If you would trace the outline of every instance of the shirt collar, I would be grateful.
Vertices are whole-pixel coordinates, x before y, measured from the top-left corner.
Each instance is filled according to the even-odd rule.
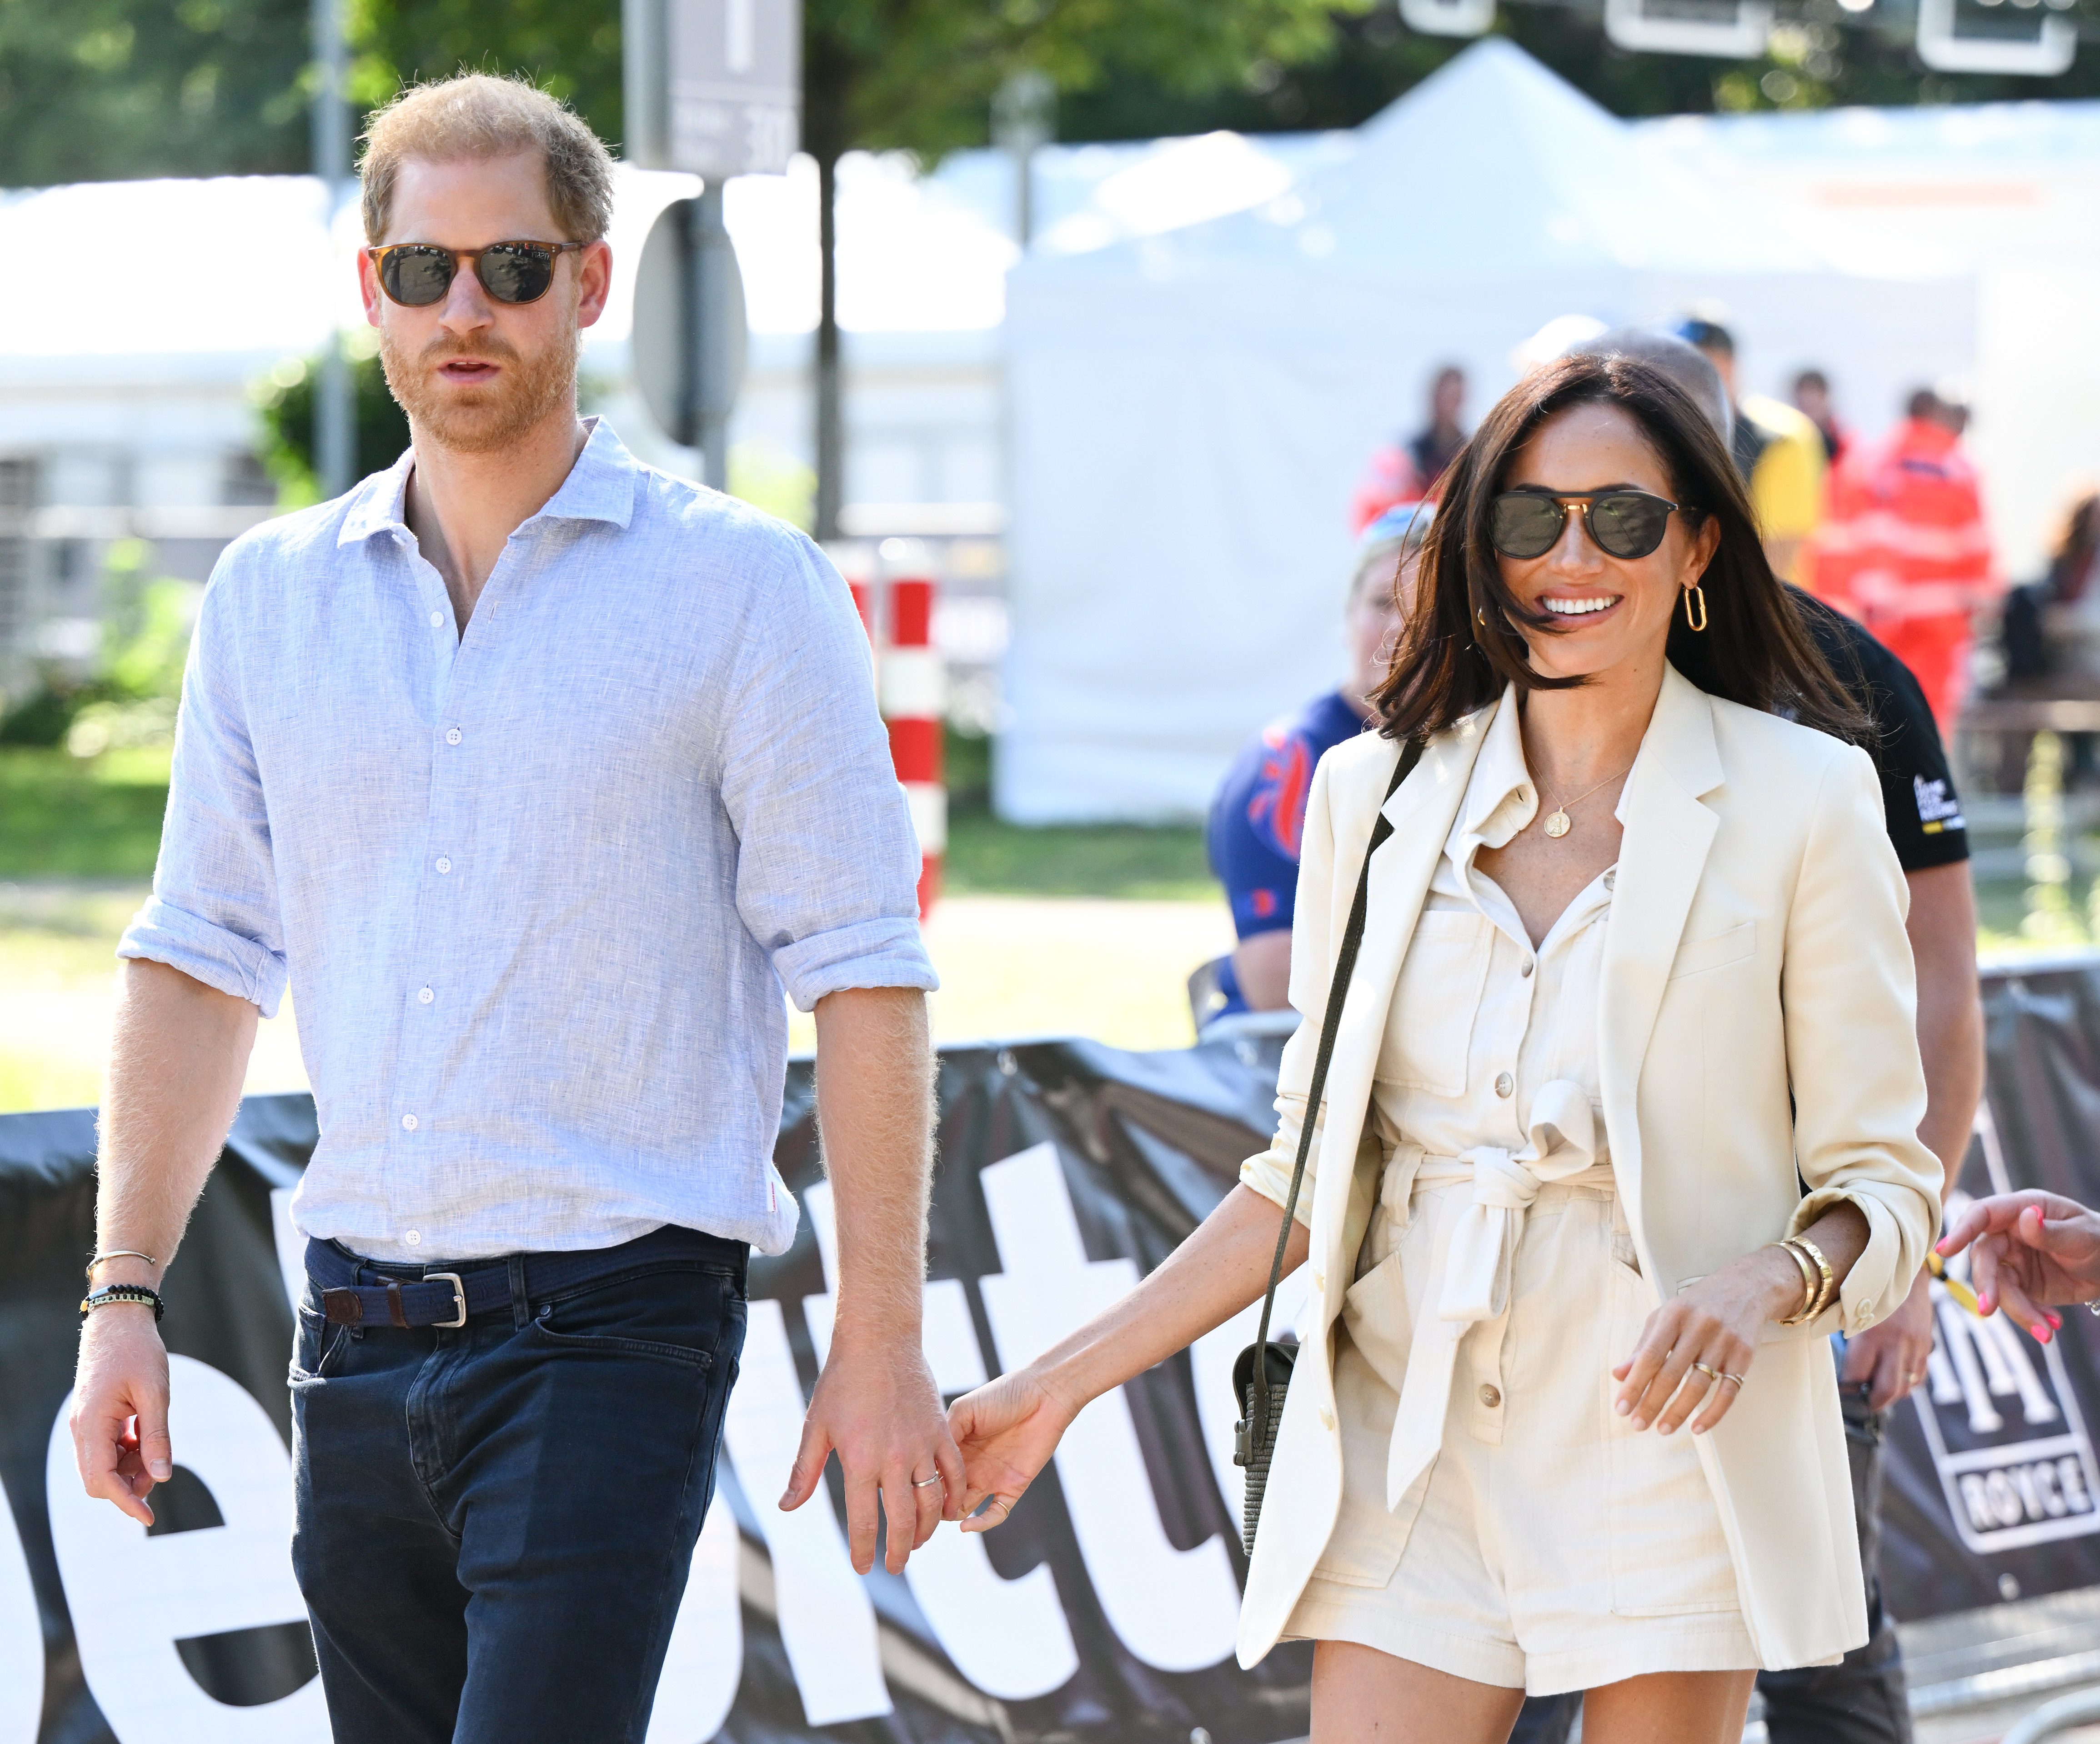
[[[1467,865],[1476,847],[1502,847],[1535,816],[1538,805],[1537,792],[1524,762],[1520,732],[1519,700],[1515,685],[1510,685],[1490,723],[1473,767],[1449,850],[1460,866]]]
[[[624,528],[629,525],[642,469],[602,417],[586,419],[587,440],[566,479],[551,499],[523,525],[543,519],[599,520]],[[378,532],[406,529],[404,516],[405,491],[415,463],[412,447],[387,470],[368,478],[353,490],[338,540],[339,545],[360,542]]]

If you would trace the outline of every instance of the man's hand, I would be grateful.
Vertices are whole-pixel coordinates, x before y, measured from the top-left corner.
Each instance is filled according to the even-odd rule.
[[[862,1338],[849,1345],[841,1327],[814,1392],[780,1508],[792,1512],[816,1491],[831,1451],[839,1455],[845,1486],[849,1548],[855,1571],[867,1574],[876,1560],[877,1492],[889,1525],[885,1565],[893,1575],[903,1571],[910,1552],[924,1543],[942,1519],[960,1519],[964,1470],[931,1374],[916,1340]]]
[[[79,1468],[87,1495],[108,1500],[132,1518],[149,1527],[155,1517],[145,1499],[156,1483],[168,1481],[174,1469],[168,1425],[170,1386],[167,1357],[149,1305],[120,1304],[98,1309],[89,1315],[82,1331],[73,1403],[69,1421]]]
[[[2100,1216],[2074,1200],[2033,1189],[1974,1200],[1954,1221],[1935,1249],[1944,1257],[1973,1245],[1970,1279],[1986,1317],[2002,1305],[2009,1316],[2045,1344],[2061,1326],[2061,1318],[2047,1312],[2049,1305],[2087,1302],[2100,1296]]]
[[[1904,1305],[1875,1327],[1847,1338],[1842,1380],[1848,1385],[1868,1383],[1868,1406],[1877,1412],[1891,1407],[1924,1380],[1935,1336],[1929,1276],[1921,1271]]]

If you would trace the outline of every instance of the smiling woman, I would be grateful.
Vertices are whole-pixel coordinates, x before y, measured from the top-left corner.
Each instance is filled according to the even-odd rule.
[[[1576,687],[1597,670],[1606,620],[1619,620],[1612,645],[1624,647],[1679,612],[1657,651],[1701,690],[1762,710],[1776,710],[1856,743],[1871,731],[1830,672],[1764,558],[1752,509],[1733,463],[1704,414],[1673,381],[1631,357],[1573,356],[1537,371],[1498,402],[1455,462],[1423,559],[1422,598],[1379,699],[1389,737],[1442,731],[1515,683],[1521,691]],[[1642,598],[1633,609],[1604,580]],[[1573,634],[1579,642],[1556,653],[1554,641]]]
[[[1284,1267],[1308,1266],[1311,1289],[1287,1384],[1246,1401],[1249,1446],[1273,1445],[1238,1636],[1243,1663],[1286,1638],[1314,1640],[1313,1733],[1332,1744],[1485,1744],[1507,1737],[1523,1697],[1586,1689],[1585,1733],[1598,1744],[1654,1737],[1714,1744],[1739,1737],[1754,1670],[1830,1663],[1868,1633],[1833,1365],[1821,1333],[1864,1330],[1906,1296],[1936,1221],[1939,1164],[1916,1136],[1925,1106],[1899,869],[1855,716],[1767,565],[1732,464],[1692,402],[1652,369],[1620,357],[1563,359],[1507,395],[1454,465],[1424,554],[1415,609],[1376,704],[1383,731],[1339,744],[1321,761],[1305,806],[1290,1000],[1306,1018],[1282,1057],[1274,1141],[1242,1166],[1241,1187],[1140,1288],[1038,1359],[955,1405],[974,1531],[1003,1521],[1086,1403],[1243,1309]]]

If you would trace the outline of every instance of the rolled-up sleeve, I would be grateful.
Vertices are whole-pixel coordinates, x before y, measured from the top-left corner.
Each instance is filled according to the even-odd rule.
[[[787,547],[779,581],[746,641],[721,751],[721,797],[739,841],[735,902],[746,927],[765,949],[791,999],[805,1012],[830,992],[858,987],[938,988],[938,982],[921,939],[916,907],[920,852],[876,705],[866,639],[844,581],[814,547],[799,540]]]
[[[1938,1228],[1942,1165],[1917,1136],[1927,1097],[1915,1031],[1915,973],[1904,925],[1908,891],[1882,822],[1879,784],[1866,753],[1851,748],[1828,770],[1818,791],[1787,929],[1782,990],[1789,1071],[1795,1098],[1797,1164],[1808,1190],[1789,1221],[1789,1234],[1800,1234],[1838,1203],[1855,1204],[1868,1223],[1870,1239],[1844,1281],[1841,1293],[1842,1330],[1858,1332],[1886,1316],[1906,1298]]]
[[[265,1017],[276,1015],[286,984],[287,971],[268,817],[243,706],[233,594],[223,567],[205,597],[185,672],[165,816],[152,894],[118,942],[118,957],[161,961],[217,990],[254,1002]]]

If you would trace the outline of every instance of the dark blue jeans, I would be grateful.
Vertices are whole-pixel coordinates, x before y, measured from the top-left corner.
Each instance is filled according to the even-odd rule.
[[[746,1327],[741,1245],[721,1241],[691,1255],[651,1258],[585,1285],[536,1299],[523,1257],[510,1261],[511,1302],[455,1330],[328,1326],[311,1285],[301,1308],[292,1375],[296,1511],[293,1564],[310,1614],[334,1736],[346,1744],[640,1744],[712,1486],[716,1453]],[[467,1269],[434,1261],[429,1266],[369,1268],[386,1277]]]

